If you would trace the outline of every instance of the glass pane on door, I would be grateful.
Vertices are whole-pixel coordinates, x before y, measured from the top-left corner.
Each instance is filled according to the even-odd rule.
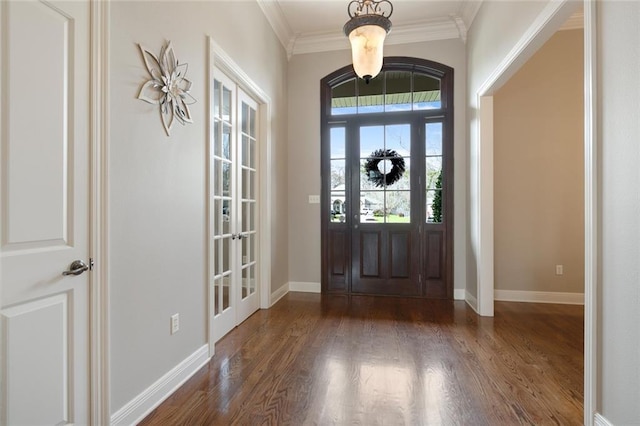
[[[426,223],[441,223],[443,218],[442,194],[443,180],[443,173],[442,126],[441,122],[425,123],[425,179],[426,201]]]
[[[232,194],[234,190],[233,172],[234,160],[234,140],[232,130],[234,121],[232,90],[220,81],[214,79],[214,111],[211,168],[211,213],[212,231],[211,256],[213,301],[214,307],[214,316],[221,315],[231,307],[231,284],[234,276],[233,271],[233,244],[231,224],[231,218],[234,213]]]
[[[257,209],[257,170],[255,166],[256,162],[253,158],[255,151],[257,130],[256,111],[252,106],[242,100],[240,111],[242,125],[240,135],[242,143],[239,148],[241,152],[239,156],[242,158],[239,175],[241,192],[240,196],[241,210],[241,238],[242,244],[240,265],[242,272],[240,298],[244,299],[256,293],[255,278],[253,274],[257,261],[254,247],[257,241],[257,233],[255,216]]]
[[[411,188],[410,175],[411,153],[411,126],[406,124],[381,126],[364,126],[360,128],[360,182],[359,186],[360,208],[360,223],[410,223],[411,207]]]
[[[335,127],[330,129],[330,173],[331,177],[330,184],[330,210],[331,222],[345,223],[346,219],[346,201],[345,197],[346,179],[346,154],[345,131],[345,127]]]

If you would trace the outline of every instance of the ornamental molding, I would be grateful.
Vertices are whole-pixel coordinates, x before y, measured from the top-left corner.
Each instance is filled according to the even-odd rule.
[[[482,4],[481,0],[468,0],[461,5],[458,13],[445,17],[414,22],[406,24],[394,24],[391,31],[385,41],[385,45],[393,45],[452,39],[459,39],[466,43],[467,33],[476,15]],[[285,50],[289,60],[293,55],[351,49],[349,42],[344,35],[341,28],[328,32],[295,34],[289,25],[277,1],[269,0],[256,0]]]

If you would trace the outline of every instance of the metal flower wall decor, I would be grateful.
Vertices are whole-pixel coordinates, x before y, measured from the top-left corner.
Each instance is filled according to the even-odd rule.
[[[190,111],[188,106],[197,101],[189,93],[192,83],[185,77],[189,65],[185,63],[181,64],[176,59],[171,42],[167,43],[161,50],[158,58],[148,49],[138,44],[151,79],[144,83],[138,95],[138,99],[142,100],[155,105],[159,105],[162,123],[166,133],[170,137],[170,130],[175,120],[184,125],[188,123],[193,123]]]

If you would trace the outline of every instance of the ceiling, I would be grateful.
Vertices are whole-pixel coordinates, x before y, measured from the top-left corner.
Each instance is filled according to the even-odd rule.
[[[349,43],[341,28],[349,18],[347,11],[348,0],[257,0],[260,6],[287,52],[288,56],[297,54],[344,49],[349,49]],[[393,0],[393,13],[390,19],[393,26],[385,44],[396,44],[457,38],[466,41],[466,34],[483,0]]]

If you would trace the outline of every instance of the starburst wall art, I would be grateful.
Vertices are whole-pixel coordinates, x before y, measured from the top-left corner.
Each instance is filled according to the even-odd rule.
[[[165,131],[169,137],[173,123],[177,121],[183,125],[193,122],[189,108],[196,101],[189,93],[192,84],[186,77],[188,67],[186,63],[180,64],[175,56],[171,42],[167,43],[161,50],[158,58],[148,49],[139,44],[144,62],[151,78],[143,84],[138,95],[138,99],[159,106],[162,123]]]

